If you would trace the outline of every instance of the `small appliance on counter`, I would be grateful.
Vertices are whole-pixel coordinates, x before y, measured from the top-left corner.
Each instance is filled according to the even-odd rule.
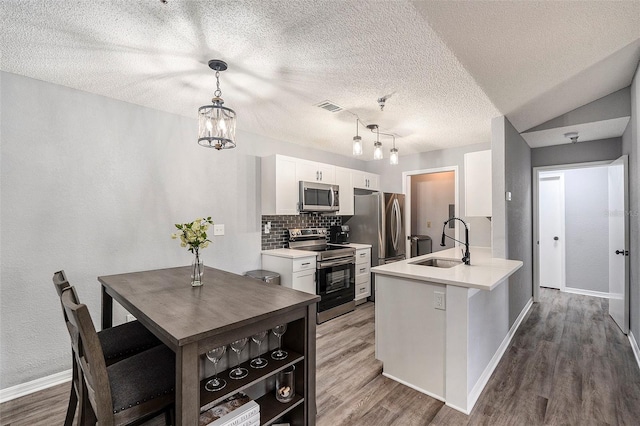
[[[335,244],[347,244],[349,239],[349,225],[335,225],[330,227],[330,243]]]

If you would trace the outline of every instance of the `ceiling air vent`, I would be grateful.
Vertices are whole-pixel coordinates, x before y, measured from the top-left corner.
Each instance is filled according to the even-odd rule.
[[[341,111],[345,108],[343,108],[328,100],[326,100],[314,105],[318,107],[334,113],[337,112]]]

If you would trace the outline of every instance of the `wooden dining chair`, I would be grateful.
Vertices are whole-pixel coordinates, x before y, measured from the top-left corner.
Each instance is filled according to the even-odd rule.
[[[97,333],[107,366],[126,358],[161,344],[159,340],[138,321],[131,321],[124,324],[106,329]],[[75,360],[75,354],[72,354],[72,381],[67,412],[64,426],[71,426],[78,406],[78,417],[82,420],[84,414],[82,409],[83,403],[81,399],[82,393],[82,382],[77,364]],[[76,291],[68,282],[65,272],[62,270],[54,273],[53,282],[59,297],[61,297],[64,290],[70,288],[73,293],[75,302],[79,303]],[[63,314],[66,323],[68,319],[63,306]]]
[[[99,338],[86,305],[77,303],[72,286],[62,290],[61,299],[65,314],[79,376],[82,383],[79,390],[86,405],[84,417],[81,424],[98,424],[102,426],[115,426],[132,424],[155,416],[163,412],[172,414],[175,401],[175,356],[172,350],[164,345],[157,346],[107,366]],[[167,415],[165,419],[167,424],[172,424],[171,416]]]

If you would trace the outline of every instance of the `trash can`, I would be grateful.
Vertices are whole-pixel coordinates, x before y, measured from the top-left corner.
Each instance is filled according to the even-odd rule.
[[[245,273],[245,277],[246,276],[268,283],[280,285],[280,274],[271,271],[265,270],[253,270]]]
[[[414,257],[426,254],[432,253],[432,240],[429,236],[423,235],[411,235],[411,257]]]

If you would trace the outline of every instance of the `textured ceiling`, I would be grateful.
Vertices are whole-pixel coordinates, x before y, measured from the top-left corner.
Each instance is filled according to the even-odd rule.
[[[355,132],[355,113],[366,123],[377,123],[382,131],[395,134],[400,155],[490,141],[490,118],[504,114],[516,121],[520,132],[552,118],[542,99],[560,85],[591,68],[640,38],[640,2],[476,2],[338,1],[273,1],[269,0],[199,1],[157,0],[135,1],[36,1],[0,0],[2,29],[0,66],[3,70],[194,118],[198,107],[209,101],[215,88],[214,73],[206,66],[208,59],[219,58],[229,63],[229,70],[221,74],[221,87],[226,105],[237,110],[239,130],[351,156],[351,140]],[[568,91],[566,105],[551,96],[554,117],[601,96],[613,86],[628,85],[635,66],[632,59],[637,50],[627,48],[626,62],[606,74],[606,81],[585,81]],[[313,106],[327,98],[349,111],[331,113]],[[371,159],[373,135],[361,128],[360,132],[366,142],[364,159]],[[381,112],[375,100],[390,93],[385,109]],[[386,151],[392,139],[382,137]]]

